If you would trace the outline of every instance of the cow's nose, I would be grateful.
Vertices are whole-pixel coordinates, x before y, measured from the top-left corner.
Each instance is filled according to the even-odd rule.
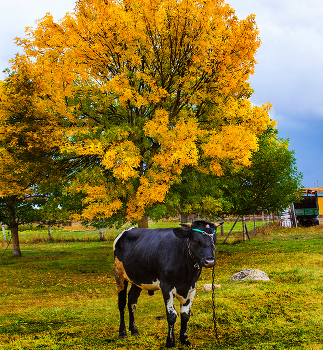
[[[214,266],[215,264],[215,259],[211,259],[213,258],[209,259],[205,259],[204,263],[204,267],[209,268]]]

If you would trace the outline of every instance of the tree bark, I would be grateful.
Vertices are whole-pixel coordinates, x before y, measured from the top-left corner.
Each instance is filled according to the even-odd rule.
[[[15,204],[15,199],[13,196],[8,202],[9,224],[10,222],[9,227],[11,231],[11,237],[13,249],[13,254],[14,256],[21,257],[21,253],[19,239],[19,235],[18,230],[19,226],[18,221],[16,217]]]
[[[18,224],[16,221],[13,225],[12,223],[10,228],[11,232],[11,236],[13,249],[13,255],[19,257],[21,257],[22,256],[20,248],[19,238],[18,229]]]
[[[148,225],[148,217],[149,216],[145,215],[138,221],[138,228],[146,228],[150,227]]]
[[[181,219],[181,223],[187,223],[188,221],[188,214],[186,213],[181,213],[180,215]]]
[[[100,241],[104,241],[104,239],[103,228],[99,228]]]
[[[50,242],[52,239],[51,231],[51,227],[52,226],[48,225],[48,237]]]

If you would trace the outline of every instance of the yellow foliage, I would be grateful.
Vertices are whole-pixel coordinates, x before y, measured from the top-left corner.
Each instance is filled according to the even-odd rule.
[[[182,168],[186,165],[197,165],[198,159],[198,151],[195,142],[197,138],[198,126],[195,120],[186,116],[179,117],[175,125],[171,125],[169,121],[168,112],[165,110],[157,110],[154,117],[148,122],[144,126],[145,135],[154,139],[161,145],[161,149],[159,153],[155,155],[152,159],[155,165],[165,169],[177,171],[180,173]]]
[[[106,151],[102,160],[102,165],[106,168],[112,170],[115,177],[124,180],[138,176],[138,169],[141,159],[138,148],[130,141],[125,141],[119,144],[111,144],[110,148]]]
[[[92,172],[74,184],[74,190],[87,193],[87,208],[84,214],[87,218],[112,215],[117,212],[126,200],[128,219],[139,219],[147,207],[163,201],[171,185],[179,180],[184,166],[197,167],[201,164],[216,175],[222,175],[222,162],[229,161],[237,166],[248,165],[251,153],[257,149],[257,138],[267,127],[274,126],[268,115],[270,105],[252,106],[249,100],[252,90],[248,81],[256,63],[255,54],[260,45],[254,14],[240,21],[236,16],[233,9],[221,0],[78,0],[74,13],[68,14],[57,24],[49,13],[37,23],[37,28],[27,28],[26,38],[17,39],[17,43],[23,47],[26,53],[34,62],[34,70],[40,78],[42,97],[36,101],[38,106],[49,112],[53,121],[60,121],[54,133],[62,153],[78,156],[93,156],[102,169],[97,182],[91,181]]]
[[[15,60],[15,70],[4,82],[0,82],[0,196],[15,196],[23,198],[27,195],[32,195],[34,191],[33,186],[52,180],[48,178],[49,169],[52,167],[54,161],[52,155],[60,143],[61,139],[61,133],[57,127],[57,119],[45,110],[39,107],[38,100],[38,96],[41,96],[42,86],[42,79],[37,75],[37,71],[28,58],[18,55]]]

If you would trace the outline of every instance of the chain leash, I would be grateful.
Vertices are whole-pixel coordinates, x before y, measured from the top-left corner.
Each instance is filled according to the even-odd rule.
[[[217,326],[216,318],[215,307],[215,289],[214,285],[215,279],[215,263],[214,266],[212,268],[212,308],[213,326],[215,335],[217,343],[218,344],[219,344],[219,340]]]

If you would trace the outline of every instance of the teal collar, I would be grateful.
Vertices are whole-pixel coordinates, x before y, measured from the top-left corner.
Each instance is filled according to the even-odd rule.
[[[213,236],[216,231],[216,228],[212,234],[210,234],[202,230],[196,229],[192,229],[193,231],[202,233],[202,234],[206,235]]]

